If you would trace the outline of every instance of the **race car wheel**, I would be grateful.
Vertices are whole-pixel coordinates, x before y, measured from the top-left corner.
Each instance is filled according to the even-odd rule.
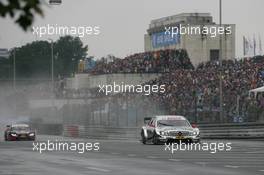
[[[152,141],[153,144],[155,145],[159,144],[159,142],[156,132],[153,136]]]
[[[143,144],[146,144],[146,139],[144,135],[144,131],[142,129],[141,134],[141,139]]]
[[[9,141],[6,135],[4,139],[5,141]]]

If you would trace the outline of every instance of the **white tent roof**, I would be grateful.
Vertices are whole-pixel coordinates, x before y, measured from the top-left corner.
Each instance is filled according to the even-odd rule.
[[[262,87],[261,87],[254,89],[253,89],[248,92],[256,92],[254,93],[260,92],[264,92],[264,86]]]

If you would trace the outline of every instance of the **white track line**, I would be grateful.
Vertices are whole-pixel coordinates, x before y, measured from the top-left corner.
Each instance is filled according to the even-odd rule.
[[[137,155],[135,154],[128,154],[127,156],[131,157],[135,157]]]
[[[239,168],[240,166],[227,165],[223,166],[229,168]]]
[[[195,164],[204,165],[208,164],[206,163],[208,162],[195,162]]]
[[[167,159],[171,161],[177,162],[182,161],[178,159]]]
[[[115,155],[120,155],[120,153],[113,152],[110,154]]]
[[[106,169],[95,167],[85,167],[91,170],[93,170],[103,172],[109,172],[111,171]]]

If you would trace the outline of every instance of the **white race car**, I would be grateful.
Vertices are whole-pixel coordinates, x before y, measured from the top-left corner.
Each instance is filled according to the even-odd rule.
[[[145,144],[148,142],[153,142],[151,143],[156,144],[168,142],[185,141],[189,143],[194,142],[192,143],[196,143],[200,142],[200,132],[198,128],[194,126],[192,126],[186,118],[182,116],[170,115],[159,115],[161,116],[156,116],[152,118],[144,118],[145,126],[142,127],[141,132],[142,143]]]

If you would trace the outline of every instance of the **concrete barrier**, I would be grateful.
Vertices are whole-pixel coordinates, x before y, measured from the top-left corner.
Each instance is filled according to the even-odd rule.
[[[264,139],[264,123],[244,123],[240,124],[201,124],[198,126],[200,130],[202,140],[203,139]],[[129,140],[140,140],[140,134],[141,128],[131,127],[122,127],[118,128],[108,127],[102,127],[74,125],[75,126],[69,125],[63,127],[64,129],[64,136],[75,137],[85,138],[100,139],[106,139]]]
[[[264,123],[241,123],[237,124],[231,123],[233,124],[200,124],[199,127],[201,132],[201,136],[202,138],[219,139],[256,139],[261,138],[259,139],[264,139]]]
[[[162,75],[159,73],[115,73],[113,74],[91,75],[92,74],[76,74],[74,78],[67,78],[66,81],[66,89],[71,89],[94,88],[98,88],[99,85],[113,84],[114,81],[117,85],[122,83],[127,84],[131,84],[135,85],[144,83],[159,77]]]

